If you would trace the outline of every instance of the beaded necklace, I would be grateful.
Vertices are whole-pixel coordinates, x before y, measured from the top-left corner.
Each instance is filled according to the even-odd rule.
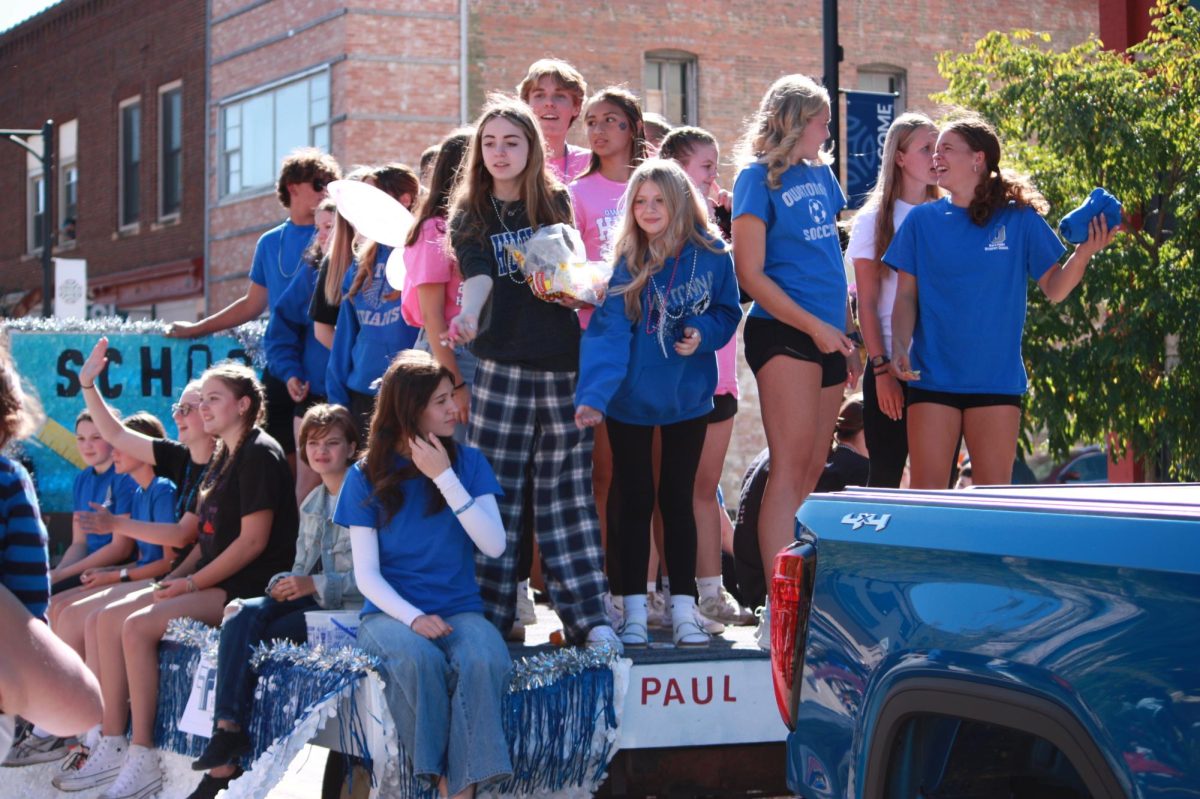
[[[686,310],[682,308],[674,313],[670,311],[666,299],[671,295],[673,286],[676,278],[683,249],[681,248],[680,252],[676,257],[673,268],[664,293],[659,288],[652,274],[647,281],[647,307],[645,331],[649,336],[662,329],[664,319],[673,322],[682,319]],[[694,248],[689,283],[695,278],[698,251]],[[656,298],[658,302],[658,317],[655,323],[651,322],[653,302]]]

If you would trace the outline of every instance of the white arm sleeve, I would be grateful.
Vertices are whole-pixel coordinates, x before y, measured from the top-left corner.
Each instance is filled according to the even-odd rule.
[[[469,504],[467,509],[456,515],[458,520],[480,551],[489,557],[498,557],[504,552],[506,544],[506,533],[500,518],[495,496],[488,494],[473,498],[450,467],[433,480],[446,499],[451,510],[455,511]]]
[[[377,529],[361,526],[350,526],[350,534],[354,571],[358,587],[361,593],[382,611],[392,617],[410,626],[417,617],[424,615],[422,611],[401,597],[382,576],[379,565],[378,534]]]

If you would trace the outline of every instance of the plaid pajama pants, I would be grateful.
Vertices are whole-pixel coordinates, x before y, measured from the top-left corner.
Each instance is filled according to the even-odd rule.
[[[568,640],[582,644],[591,628],[608,622],[602,599],[608,589],[592,486],[592,430],[579,431],[574,424],[575,372],[545,372],[518,365],[479,359],[472,392],[467,442],[487,456],[505,494],[497,500],[507,535],[507,546],[500,559],[476,555],[476,572],[487,617],[504,634],[514,622],[520,536],[526,528],[524,496],[532,494],[533,529],[544,561],[546,585],[553,605],[562,620]]]

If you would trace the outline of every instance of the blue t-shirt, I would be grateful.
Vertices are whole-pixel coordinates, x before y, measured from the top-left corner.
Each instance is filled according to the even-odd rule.
[[[302,256],[315,234],[315,225],[299,226],[289,220],[263,234],[257,243],[250,273],[250,280],[267,289],[269,305],[273,306],[279,299],[296,274],[306,266]]]
[[[387,583],[404,599],[423,613],[445,617],[464,612],[482,612],[483,607],[475,575],[474,544],[451,509],[446,507],[431,516],[426,513],[431,493],[439,491],[431,480],[422,475],[403,481],[404,504],[392,518],[384,523],[382,507],[372,496],[372,490],[360,461],[348,471],[332,520],[338,525],[371,527],[378,531],[380,572]],[[459,444],[454,471],[472,497],[503,493],[488,461],[478,450]],[[381,612],[369,599],[365,602],[362,615]],[[405,468],[410,462],[397,455],[395,469]]]
[[[174,507],[176,487],[173,481],[157,475],[145,489],[135,483],[130,516],[135,521],[175,523]],[[162,545],[151,544],[137,540],[138,554],[137,567],[163,559]]]
[[[910,350],[911,367],[922,376],[913,385],[920,389],[958,393],[1024,394],[1028,383],[1020,348],[1027,305],[1027,280],[1039,280],[1061,257],[1066,250],[1046,221],[1032,208],[1005,207],[995,212],[983,226],[973,223],[965,210],[945,198],[912,209],[882,258],[890,266],[917,278],[917,318]]]
[[[127,475],[119,475],[111,465],[104,473],[97,473],[93,467],[86,467],[78,473],[73,486],[73,511],[94,511],[89,503],[96,502],[103,505],[114,515],[126,515],[130,513],[133,494],[136,483]],[[110,542],[112,538],[111,532],[106,534],[87,534],[87,553],[91,554]]]
[[[735,181],[732,215],[734,219],[749,213],[766,224],[764,274],[772,280],[798,305],[821,320],[843,331],[846,324],[847,283],[837,225],[837,215],[846,205],[846,197],[828,165],[812,166],[802,163],[791,166],[782,174],[780,189],[769,189],[767,185],[767,165],[753,162],[740,171]],[[757,303],[751,308],[750,316],[769,319],[773,317]]]

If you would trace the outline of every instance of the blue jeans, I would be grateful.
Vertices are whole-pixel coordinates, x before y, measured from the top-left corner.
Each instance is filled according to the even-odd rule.
[[[299,599],[279,602],[265,596],[244,600],[242,610],[222,624],[220,635],[214,708],[214,721],[234,722],[244,728],[249,725],[255,682],[250,660],[253,648],[261,642],[282,639],[304,644],[308,635],[304,612],[319,609],[314,596],[310,595]]]
[[[510,776],[512,768],[502,722],[502,701],[507,689],[511,662],[506,645],[496,628],[481,613],[461,613],[443,619],[454,631],[439,639],[428,639],[413,631],[408,625],[380,612],[363,617],[358,633],[359,648],[381,657],[387,704],[393,716],[399,741],[411,761],[414,775],[435,781],[445,775],[451,797],[470,785]]]

